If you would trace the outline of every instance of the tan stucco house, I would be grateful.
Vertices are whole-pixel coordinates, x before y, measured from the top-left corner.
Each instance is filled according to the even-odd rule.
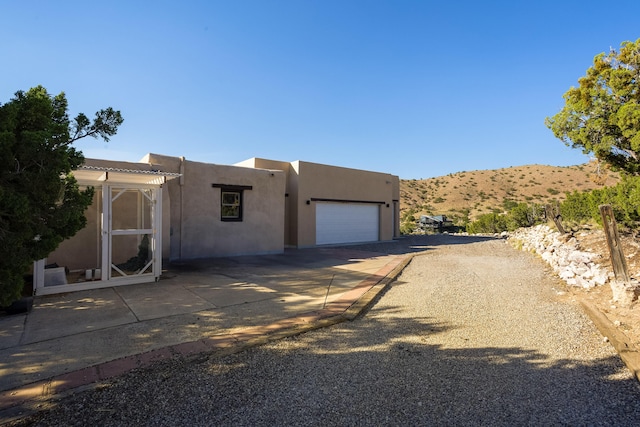
[[[191,161],[181,157],[148,154],[137,163],[92,159],[87,159],[85,165],[73,173],[81,186],[95,187],[94,202],[87,211],[88,226],[64,243],[45,260],[34,263],[34,290],[36,294],[46,294],[158,280],[163,261],[257,254],[282,253],[286,247],[303,248],[315,246],[391,240],[399,235],[399,178],[393,175],[299,161],[286,162],[254,158],[232,165],[220,165]]]

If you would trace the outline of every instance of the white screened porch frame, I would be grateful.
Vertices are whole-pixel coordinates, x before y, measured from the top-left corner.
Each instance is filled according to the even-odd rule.
[[[158,281],[162,271],[162,184],[169,179],[177,178],[180,174],[95,167],[84,167],[73,172],[80,186],[92,186],[102,191],[100,218],[99,225],[101,252],[101,268],[99,280],[44,287],[44,282],[46,259],[34,262],[34,295],[43,295],[82,290],[95,289],[122,285]],[[144,235],[150,236],[149,241],[150,259],[138,272],[127,273],[113,263],[113,237],[139,235],[139,241]],[[138,203],[137,210],[140,216],[144,210],[140,203],[146,201],[150,204],[149,221],[147,227],[140,227],[140,224],[147,225],[146,218],[137,217],[135,227],[113,229],[113,203],[124,194],[136,191]],[[119,276],[114,276],[114,270]]]
[[[161,192],[156,188],[145,188],[118,185],[114,186],[107,186],[107,192],[103,187],[103,202],[104,210],[109,213],[107,226],[105,231],[103,214],[102,250],[102,266],[110,266],[102,269],[103,280],[111,281],[116,280],[131,283],[138,283],[158,280],[161,273],[161,205]],[[118,236],[146,236],[151,236],[149,245],[152,255],[149,260],[139,271],[127,274],[113,262],[113,237]],[[131,228],[113,229],[113,203],[124,194],[133,190],[137,191],[138,201],[146,199],[150,202],[152,208],[150,212],[151,228]],[[144,222],[144,210],[138,202],[137,210],[139,215],[137,223]],[[144,280],[143,276],[151,276],[153,280]],[[113,269],[121,276],[115,278]],[[105,269],[108,276],[104,279]],[[144,237],[139,237],[140,242]],[[147,271],[151,265],[151,271]],[[105,249],[105,239],[107,244]]]

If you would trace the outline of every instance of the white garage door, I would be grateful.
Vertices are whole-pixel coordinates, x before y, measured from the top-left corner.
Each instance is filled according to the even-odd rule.
[[[316,205],[316,245],[375,241],[379,240],[379,206],[375,204],[336,203],[318,202]]]

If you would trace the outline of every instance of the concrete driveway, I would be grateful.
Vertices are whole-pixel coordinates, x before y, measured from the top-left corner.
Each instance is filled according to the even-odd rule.
[[[158,283],[133,285],[37,297],[31,313],[0,317],[0,411],[19,407],[27,400],[45,397],[116,375],[163,358],[203,351],[222,351],[266,339],[271,335],[291,333],[335,321],[372,289],[393,274],[397,274],[408,259],[405,254],[388,254],[342,247],[287,250],[285,254],[208,259],[169,265]]]

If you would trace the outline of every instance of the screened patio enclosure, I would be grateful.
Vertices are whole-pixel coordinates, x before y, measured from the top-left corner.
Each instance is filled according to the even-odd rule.
[[[162,270],[162,184],[180,174],[97,167],[83,167],[73,172],[79,184],[84,187],[91,186],[95,188],[93,203],[86,211],[87,225],[74,236],[63,242],[48,258],[34,262],[34,294],[41,295],[137,283],[157,281]]]

